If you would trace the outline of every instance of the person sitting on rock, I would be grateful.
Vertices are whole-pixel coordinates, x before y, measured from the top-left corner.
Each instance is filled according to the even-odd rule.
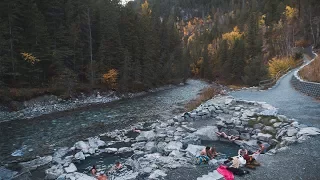
[[[257,143],[259,147],[259,149],[253,154],[265,154],[268,150],[270,146],[268,143],[262,143],[261,141],[257,141]]]
[[[235,136],[231,135],[229,136],[224,132],[216,132],[217,135],[221,137],[225,138],[231,141],[235,141],[236,140],[241,138],[239,136]]]
[[[210,147],[208,146],[206,147],[200,152],[200,156],[197,156],[196,159],[196,164],[205,164],[209,162],[211,158],[210,155]]]

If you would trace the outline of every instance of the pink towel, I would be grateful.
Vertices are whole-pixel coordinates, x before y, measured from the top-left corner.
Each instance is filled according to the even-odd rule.
[[[225,180],[234,180],[234,176],[232,172],[231,172],[226,169],[228,167],[220,165],[217,170],[220,174],[224,176]]]

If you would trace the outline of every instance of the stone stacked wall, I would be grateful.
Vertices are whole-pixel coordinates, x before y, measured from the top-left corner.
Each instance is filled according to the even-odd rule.
[[[299,75],[299,71],[304,67],[310,64],[311,62],[315,60],[315,57],[313,60],[304,65],[294,72],[294,75],[292,76],[291,83],[292,84],[294,88],[303,93],[316,98],[320,98],[320,83],[310,82],[303,80]]]

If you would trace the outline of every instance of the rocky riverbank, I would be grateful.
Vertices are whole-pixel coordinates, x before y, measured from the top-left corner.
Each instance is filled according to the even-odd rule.
[[[203,147],[202,141],[208,141],[213,143],[226,140],[217,136],[215,132],[219,131],[223,131],[230,135],[239,135],[242,140],[236,140],[235,143],[248,149],[253,151],[258,148],[256,144],[257,140],[266,142],[272,145],[273,149],[268,152],[269,155],[285,150],[288,145],[296,143],[301,143],[311,136],[320,134],[320,129],[303,125],[292,119],[289,119],[282,115],[277,115],[277,109],[265,103],[249,101],[237,100],[229,96],[218,96],[203,104],[193,111],[182,114],[166,121],[156,122],[152,124],[138,124],[134,127],[143,131],[139,134],[132,133],[132,128],[117,130],[110,132],[75,143],[73,147],[69,148],[62,148],[56,151],[53,156],[43,157],[26,163],[20,164],[24,170],[28,169],[31,170],[40,166],[49,165],[49,167],[45,172],[46,179],[95,179],[78,171],[77,165],[90,157],[98,156],[102,154],[109,154],[113,156],[123,155],[123,163],[127,166],[122,171],[115,174],[114,179],[120,180],[141,179],[171,179],[171,173],[176,169],[188,169],[188,173],[191,173],[198,168],[194,163],[194,158]],[[218,179],[222,177],[215,172],[208,173],[223,162],[226,156],[221,156],[220,158],[210,161],[209,166],[212,166],[207,171],[197,175],[201,179]],[[99,171],[104,171],[108,168],[104,166],[98,166]],[[124,146],[119,147],[111,146],[117,143],[122,143]]]
[[[72,110],[89,106],[94,105],[103,104],[122,99],[131,98],[140,96],[144,95],[148,93],[155,92],[172,88],[177,85],[168,85],[166,86],[152,89],[148,91],[137,93],[120,94],[120,95],[113,91],[105,92],[97,92],[99,91],[94,92],[89,96],[82,93],[77,97],[71,98],[67,100],[59,98],[58,96],[51,95],[47,95],[35,98],[27,101],[21,102],[12,102],[10,106],[14,106],[15,111],[11,111],[7,106],[0,105],[0,121],[8,121],[18,119],[28,119],[37,117],[48,114],[59,112]],[[182,82],[180,85],[184,85]]]

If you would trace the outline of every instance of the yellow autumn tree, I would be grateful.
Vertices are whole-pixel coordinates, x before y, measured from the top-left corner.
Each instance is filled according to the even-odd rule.
[[[226,33],[222,35],[222,39],[227,41],[230,48],[232,46],[235,41],[236,40],[242,38],[243,34],[243,32],[242,34],[237,26],[235,26],[233,30],[234,31],[232,31],[228,33]]]
[[[291,20],[292,19],[295,17],[297,17],[298,13],[298,10],[295,8],[289,7],[291,6],[286,6],[286,9],[284,13],[286,15],[287,19]]]
[[[192,74],[195,76],[199,76],[201,66],[203,62],[203,57],[201,57],[197,60],[198,61],[190,65]]]
[[[290,68],[292,68],[296,66],[296,63],[292,57],[287,57],[283,58],[274,58],[268,63],[269,67],[268,66],[269,73],[271,77],[276,77],[276,75],[280,72],[284,72]]]
[[[118,71],[116,69],[112,69],[110,70],[105,74],[103,74],[103,81],[108,87],[112,89],[116,89],[117,85]]]
[[[22,52],[21,54],[24,59],[24,60],[33,65],[37,62],[41,61],[38,59],[30,53]]]
[[[141,6],[142,10],[142,14],[146,16],[150,15],[151,14],[151,10],[149,8],[149,4],[147,0],[145,0],[145,1]]]

